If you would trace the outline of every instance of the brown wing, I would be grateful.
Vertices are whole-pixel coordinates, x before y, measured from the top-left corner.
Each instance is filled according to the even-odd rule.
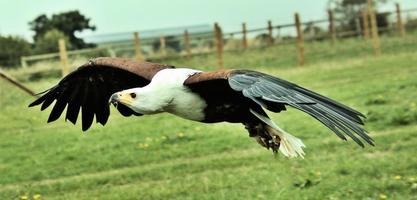
[[[217,81],[226,80],[226,82],[228,78],[233,71],[236,71],[232,69],[228,69],[230,70],[222,70],[211,72],[205,72],[197,73],[191,76],[187,79],[185,80],[184,85],[191,85],[200,83],[206,81],[212,81],[219,80]]]
[[[85,132],[91,125],[95,114],[97,122],[105,125],[108,119],[110,111],[108,101],[111,95],[116,92],[127,89],[137,87],[142,87],[148,84],[156,73],[162,69],[173,68],[172,66],[146,62],[137,62],[126,59],[103,57],[93,59],[65,77],[56,85],[50,89],[44,92],[42,96],[29,105],[29,107],[35,106],[41,104],[41,110],[47,109],[56,99],[56,102],[48,119],[48,123],[58,119],[67,106],[66,119],[75,124],[81,108],[82,111],[82,128]],[[117,108],[122,115],[129,116],[133,114],[140,115],[123,105],[119,104]]]
[[[229,87],[228,82],[228,76],[235,70],[219,70],[221,71],[209,72],[203,72],[197,73],[191,76],[184,81],[184,85],[188,87],[193,92],[198,94],[209,104],[224,104],[220,101],[223,101],[228,98],[232,98],[236,97],[236,94],[241,96],[240,94]],[[218,98],[219,96],[224,98]]]

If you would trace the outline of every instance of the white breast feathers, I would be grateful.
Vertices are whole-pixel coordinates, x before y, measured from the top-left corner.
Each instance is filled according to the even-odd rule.
[[[183,84],[186,79],[190,76],[194,74],[200,72],[192,69],[181,68],[176,69],[166,69],[162,70],[155,75],[149,85],[143,88],[144,89],[149,92],[148,98],[153,101],[158,102],[164,101],[167,105],[162,106],[162,111],[168,112],[183,118],[189,119],[190,120],[199,121],[204,119],[204,109],[206,106],[206,102],[199,95],[192,92],[185,86]]]

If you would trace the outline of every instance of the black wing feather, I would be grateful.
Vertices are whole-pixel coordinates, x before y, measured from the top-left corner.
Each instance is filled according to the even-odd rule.
[[[79,104],[75,102],[71,102],[73,103],[69,103],[67,109],[66,115],[66,119],[67,119],[72,123],[75,125],[77,120],[78,115],[80,110],[80,104]]]
[[[58,97],[54,106],[48,119],[48,122],[50,122],[54,121],[59,118],[61,114],[65,108],[67,103],[68,95],[69,97],[70,90],[66,90],[59,92],[59,97]]]
[[[94,111],[96,114],[96,122],[101,124],[104,125],[105,125],[108,119],[109,115],[109,106],[107,106],[107,102],[100,102],[100,99],[104,99],[106,95],[105,96],[105,92],[107,88],[106,84],[103,82],[101,82],[102,87],[100,88],[97,86],[101,83],[100,82],[95,84],[95,90],[96,88],[95,97],[95,102],[97,102],[94,107]]]
[[[271,104],[281,105],[288,105],[307,113],[322,123],[342,139],[347,140],[343,133],[347,135],[351,138],[358,144],[363,147],[364,145],[361,140],[354,135],[356,134],[368,143],[373,145],[373,140],[367,134],[366,130],[360,126],[364,124],[362,120],[365,116],[361,113],[340,103],[314,92],[282,79],[258,72],[246,70],[239,70],[233,72],[228,79],[229,84],[231,88],[237,91],[241,91],[244,96],[253,100],[260,105],[272,111]]]
[[[94,117],[93,108],[92,108],[94,103],[92,98],[93,94],[92,82],[90,80],[93,78],[89,77],[87,80],[88,84],[85,84],[84,87],[85,87],[84,92],[82,95],[83,97],[81,105],[81,107],[82,115],[81,113],[82,119],[82,130],[84,131],[88,129],[91,125]]]
[[[56,90],[52,90],[50,94],[48,95],[44,95],[46,96],[41,106],[41,111],[45,110],[45,109],[51,105],[54,101],[55,100],[54,95],[57,95],[55,94],[54,94]]]
[[[30,104],[29,107],[35,106],[41,104],[41,110],[47,109],[55,100],[55,104],[48,119],[49,123],[59,118],[66,106],[67,110],[65,118],[76,125],[77,118],[81,109],[82,125],[82,130],[85,131],[91,126],[95,114],[97,122],[103,125],[107,122],[110,113],[108,101],[112,94],[119,91],[136,87],[143,87],[151,81],[129,71],[110,66],[98,65],[90,65],[80,67],[75,71],[65,77],[55,86],[44,92],[42,96]],[[125,116],[129,116],[133,114],[139,115],[126,106],[118,105],[118,110]]]
[[[69,95],[69,100],[65,119],[67,119],[72,123],[75,125],[76,123],[80,108],[81,102],[81,96],[77,96],[81,90],[85,89],[81,87],[83,85],[81,84],[75,84],[75,85],[70,96]]]
[[[81,110],[82,108],[82,130],[85,131],[90,127],[93,121],[94,115],[92,108],[90,106],[92,105],[82,105]]]

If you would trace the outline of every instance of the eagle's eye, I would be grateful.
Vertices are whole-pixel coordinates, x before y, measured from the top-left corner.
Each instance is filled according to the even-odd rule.
[[[134,98],[132,99],[136,98],[136,93],[130,93],[131,98]]]

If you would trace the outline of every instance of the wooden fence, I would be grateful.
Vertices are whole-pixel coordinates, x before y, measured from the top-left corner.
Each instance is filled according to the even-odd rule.
[[[184,30],[183,36],[175,39],[182,40],[184,53],[181,56],[188,59],[195,55],[202,54],[193,52],[192,40],[199,39],[203,39],[214,42],[213,49],[204,53],[209,53],[216,52],[217,64],[220,69],[224,67],[223,54],[225,50],[225,42],[228,38],[232,38],[236,35],[241,35],[241,43],[239,50],[245,50],[254,46],[250,44],[248,35],[258,32],[264,32],[266,41],[265,46],[282,45],[286,41],[276,41],[274,34],[284,28],[293,28],[295,31],[295,40],[290,40],[285,44],[291,44],[293,41],[296,48],[296,58],[299,66],[304,65],[306,59],[304,43],[314,40],[330,40],[333,45],[337,44],[337,41],[345,37],[357,36],[361,37],[365,41],[372,40],[371,44],[374,56],[378,56],[382,53],[381,46],[381,42],[378,35],[382,31],[390,31],[394,32],[400,37],[406,36],[406,29],[402,19],[404,14],[417,11],[417,9],[409,9],[401,10],[399,3],[395,4],[395,11],[390,13],[395,14],[395,27],[383,30],[378,30],[376,14],[373,8],[373,0],[368,0],[368,7],[362,11],[360,16],[356,19],[357,25],[356,30],[341,32],[336,29],[336,23],[343,21],[340,19],[336,19],[332,10],[328,10],[328,18],[326,19],[302,22],[301,16],[297,13],[294,14],[294,23],[289,24],[273,25],[271,20],[267,21],[266,28],[248,29],[246,23],[242,23],[242,31],[224,33],[218,22],[214,24],[213,32],[193,34],[189,34],[188,30]],[[62,75],[65,76],[70,72],[69,62],[68,61],[70,56],[87,54],[97,52],[106,52],[108,56],[117,57],[116,51],[111,46],[71,51],[67,51],[65,41],[60,39],[58,42],[59,52],[39,55],[21,57],[21,64],[23,68],[27,67],[29,62],[46,59],[60,59],[62,67]],[[156,58],[143,55],[142,43],[139,33],[135,31],[131,44],[126,44],[124,48],[134,50],[134,56],[137,61],[141,61]],[[326,34],[316,35],[308,37],[304,36],[306,29],[302,28],[323,23],[328,23],[328,30]],[[159,59],[168,57],[167,44],[176,38],[166,38],[164,35],[160,35],[159,40]],[[34,95],[34,92],[4,72],[0,70],[0,77],[11,83],[30,95]]]
[[[149,56],[143,54],[143,43],[140,38],[138,32],[133,33],[133,39],[130,47],[129,44],[122,48],[131,49],[135,52],[133,57],[139,61],[158,58],[157,59],[172,57],[167,50],[168,43],[174,40],[183,44],[181,54],[174,56],[181,56],[187,58],[203,53],[207,53],[216,52],[218,68],[222,68],[224,64],[223,57],[224,52],[231,49],[224,49],[226,40],[237,35],[241,35],[241,41],[240,50],[244,50],[252,47],[249,42],[249,34],[263,32],[265,35],[265,46],[281,45],[286,41],[275,41],[274,32],[279,32],[281,29],[288,28],[295,30],[295,42],[298,66],[304,65],[306,59],[304,53],[304,42],[313,40],[324,39],[330,40],[332,44],[336,44],[338,40],[346,37],[359,36],[366,40],[371,38],[373,51],[376,56],[381,54],[379,34],[382,30],[378,30],[376,14],[373,8],[372,0],[368,0],[368,6],[356,20],[357,24],[356,30],[341,32],[337,30],[336,23],[343,21],[334,17],[333,11],[328,10],[328,18],[325,19],[303,22],[300,15],[295,12],[294,19],[294,23],[277,25],[273,25],[271,20],[267,21],[265,28],[247,29],[247,24],[242,22],[242,30],[234,32],[224,33],[219,23],[215,23],[213,32],[194,34],[189,34],[188,30],[184,30],[183,36],[174,38],[160,35],[159,40],[159,49],[157,55]],[[105,51],[109,56],[116,57],[116,51],[110,46],[98,48],[72,51],[66,51],[65,46],[62,40],[59,44],[60,53],[55,53],[23,57],[21,59],[22,67],[26,67],[28,61],[33,61],[43,59],[60,58],[63,67],[62,74],[64,75],[68,73],[68,56],[77,55],[97,51]],[[327,34],[315,35],[312,37],[303,36],[306,27],[320,24],[327,23],[328,27]],[[402,11],[398,3],[396,4],[395,11],[391,13],[396,15],[395,29],[399,36],[403,36],[407,33],[402,20]],[[214,48],[210,48],[204,52],[196,52],[191,43],[196,39],[204,39],[214,44]],[[409,9],[404,12],[417,11],[417,9]]]

